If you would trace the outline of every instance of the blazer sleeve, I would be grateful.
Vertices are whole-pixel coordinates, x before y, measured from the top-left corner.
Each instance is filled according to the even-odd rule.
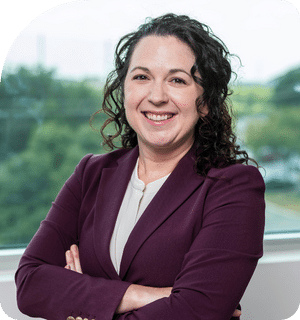
[[[17,288],[17,300],[19,308],[22,312],[32,317],[41,317],[49,320],[66,319],[70,316],[92,319],[111,320],[125,292],[130,284],[122,281],[91,277],[85,274],[81,274],[64,269],[65,263],[65,253],[73,243],[77,243],[78,231],[78,216],[80,208],[82,193],[82,177],[87,163],[92,155],[87,155],[80,162],[75,171],[62,188],[44,221],[42,221],[39,229],[26,249],[20,261],[15,277]]]
[[[254,166],[234,165],[223,171],[223,175],[219,177],[215,173],[210,174],[213,178],[207,178],[206,199],[204,207],[200,202],[195,204],[194,210],[203,210],[203,222],[202,227],[184,258],[182,268],[175,281],[172,292],[169,298],[163,298],[134,311],[120,315],[115,319],[124,320],[168,320],[196,319],[207,320],[223,320],[230,319],[242,296],[250,280],[263,251],[264,215],[265,208],[264,195],[265,185],[259,172]],[[204,195],[199,195],[199,199]]]

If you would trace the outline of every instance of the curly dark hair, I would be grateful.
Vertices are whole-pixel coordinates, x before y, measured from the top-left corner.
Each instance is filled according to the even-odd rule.
[[[236,137],[232,129],[231,108],[227,101],[231,92],[228,87],[232,74],[230,59],[231,55],[223,42],[213,34],[208,26],[184,15],[167,14],[154,19],[150,19],[137,30],[122,37],[117,45],[115,53],[115,70],[109,74],[104,88],[104,97],[102,109],[109,117],[103,125],[100,132],[104,140],[103,145],[107,145],[112,150],[117,147],[113,139],[121,138],[122,148],[130,149],[138,144],[137,135],[127,122],[124,106],[124,83],[134,49],[138,42],[149,35],[162,36],[174,36],[189,46],[195,55],[196,61],[191,70],[192,77],[204,90],[203,95],[195,101],[199,112],[202,106],[207,105],[209,114],[200,118],[195,127],[195,153],[196,160],[195,167],[198,174],[206,176],[211,167],[219,168],[238,163],[248,163],[250,159],[246,151],[240,150],[240,146],[236,144]],[[104,130],[111,122],[115,125],[116,132],[112,135],[105,135]],[[201,78],[195,76],[196,71],[200,72]]]

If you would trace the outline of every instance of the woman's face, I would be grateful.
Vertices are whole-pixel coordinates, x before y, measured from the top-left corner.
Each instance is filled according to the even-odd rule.
[[[193,143],[194,139],[194,129],[200,115],[197,111],[196,103],[196,99],[203,94],[203,89],[194,80],[191,73],[191,69],[195,62],[195,57],[189,46],[174,36],[147,36],[138,43],[133,53],[124,84],[124,104],[126,113],[126,117],[130,125],[135,130],[138,139],[139,147],[162,148],[169,150],[180,148],[183,150],[190,147]],[[201,111],[203,116],[207,114],[207,107],[203,107]],[[200,74],[196,72],[196,76],[200,77]]]

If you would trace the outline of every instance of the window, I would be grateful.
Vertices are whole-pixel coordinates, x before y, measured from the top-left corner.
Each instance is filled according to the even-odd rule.
[[[113,50],[117,40],[143,22],[146,16],[156,16],[171,10],[177,13],[186,13],[209,25],[226,44],[231,52],[237,54],[241,59],[243,67],[233,58],[233,65],[239,77],[231,83],[234,94],[231,98],[236,117],[236,131],[241,145],[260,163],[267,188],[266,196],[267,208],[266,235],[300,232],[300,148],[298,142],[300,138],[300,58],[297,37],[300,25],[299,13],[290,3],[274,0],[270,11],[270,2],[251,2],[236,5],[235,10],[221,0],[216,11],[214,2],[206,4],[204,8],[190,9],[179,2],[172,2],[172,8],[156,8],[153,1],[130,7],[128,1],[107,14],[108,7],[97,2],[88,1],[74,2],[54,9],[37,18],[21,33],[12,46],[4,66],[0,88],[0,247],[24,247],[28,243],[46,214],[57,193],[80,159],[87,153],[101,153],[106,152],[101,146],[101,137],[89,126],[89,119],[101,106],[103,84],[108,71],[112,69]],[[93,127],[98,128],[104,117],[97,113]],[[122,21],[122,27],[115,21]]]

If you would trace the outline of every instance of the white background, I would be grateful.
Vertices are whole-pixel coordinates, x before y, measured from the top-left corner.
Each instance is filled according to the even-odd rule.
[[[209,25],[213,30],[225,43],[231,52],[236,54],[242,59],[243,67],[237,70],[242,82],[258,82],[265,83],[300,64],[299,44],[300,24],[300,16],[295,5],[299,0],[290,1],[282,0],[150,0],[143,1],[137,0],[97,0],[77,1],[47,0],[33,1],[9,0],[0,5],[0,71],[6,58],[5,68],[17,62],[29,65],[37,62],[37,40],[40,36],[45,40],[46,56],[46,68],[57,67],[59,76],[78,78],[86,76],[102,77],[106,75],[104,69],[112,60],[112,50],[108,54],[100,48],[104,41],[110,41],[113,47],[121,36],[133,30],[144,21],[147,16],[155,17],[167,12],[172,12],[189,15]],[[87,49],[88,45],[93,45]]]

